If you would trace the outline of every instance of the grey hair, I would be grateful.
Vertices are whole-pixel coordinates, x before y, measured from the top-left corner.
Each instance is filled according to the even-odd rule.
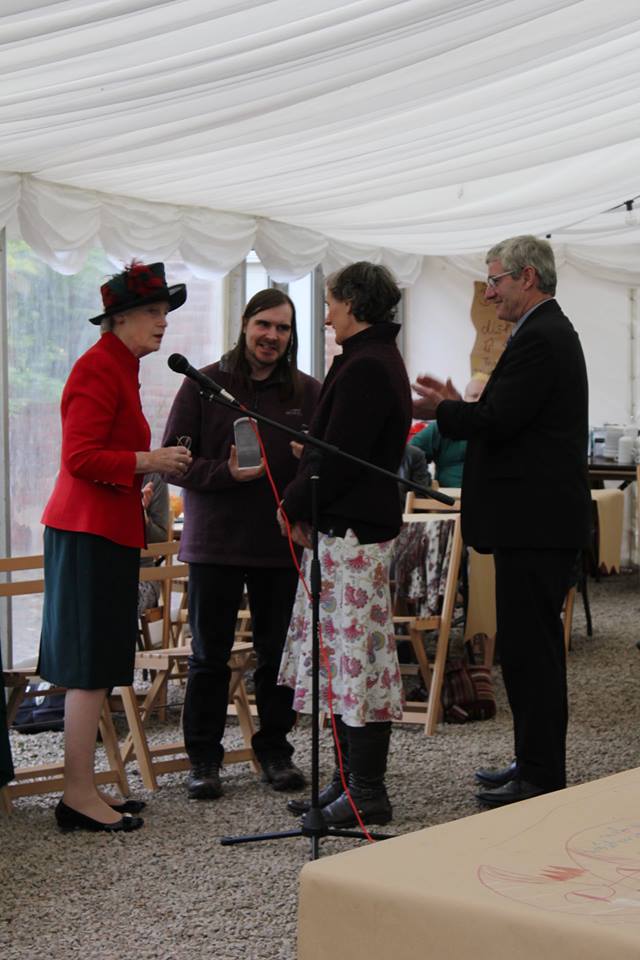
[[[112,314],[112,315],[104,317],[100,324],[100,333],[112,332],[115,328],[115,324],[116,314]]]
[[[538,277],[538,288],[541,292],[554,295],[556,291],[557,277],[553,249],[547,241],[531,235],[520,235],[502,241],[491,248],[486,255],[485,261],[487,264],[495,260],[500,260],[504,270],[519,276],[525,267],[529,266],[535,269]]]

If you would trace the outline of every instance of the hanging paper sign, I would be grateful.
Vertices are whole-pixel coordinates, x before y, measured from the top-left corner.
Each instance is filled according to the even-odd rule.
[[[480,281],[474,281],[474,294],[471,309],[471,318],[476,331],[476,339],[471,354],[471,373],[482,372],[489,375],[495,366],[503,350],[512,328],[512,324],[497,318],[494,304],[483,299],[487,284]]]

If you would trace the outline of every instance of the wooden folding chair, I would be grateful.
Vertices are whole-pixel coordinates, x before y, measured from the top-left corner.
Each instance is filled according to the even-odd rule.
[[[2,805],[5,810],[10,809],[12,799],[16,797],[64,791],[64,763],[55,763],[15,769],[14,780],[3,788]],[[32,556],[0,559],[0,573],[8,577],[9,581],[0,584],[0,597],[12,597],[43,593],[44,589],[43,566],[43,555]],[[129,789],[109,706],[105,698],[100,721],[100,729],[109,769],[95,773],[96,783],[116,783],[123,796],[129,795]],[[38,694],[26,692],[28,686],[36,687],[40,680],[33,667],[3,670],[3,686],[11,691],[7,707],[7,723],[10,728],[20,704],[26,696]],[[17,573],[32,573],[30,579],[11,581],[11,576]],[[62,688],[49,688],[48,693],[62,692]]]
[[[132,687],[120,688],[129,731],[121,750],[121,758],[125,764],[136,758],[144,786],[152,790],[158,789],[157,776],[164,773],[190,769],[190,763],[182,740],[150,747],[144,725],[157,709],[160,698],[165,697],[168,681],[185,677],[188,658],[191,652],[190,644],[179,647],[159,648],[136,653],[136,668],[149,670],[154,678],[141,703]],[[255,773],[260,771],[251,743],[255,731],[252,716],[256,711],[248,696],[244,679],[246,672],[253,664],[253,648],[251,642],[237,633],[229,662],[231,672],[228,713],[237,716],[245,746],[225,752],[224,764],[249,762]],[[247,631],[248,613],[239,610],[239,623],[243,625],[243,633]]]
[[[454,499],[454,504],[450,505],[441,503],[441,502],[432,498],[420,497],[413,491],[407,490],[405,501],[404,514],[422,513],[425,512],[431,513],[444,512],[449,513],[456,512],[460,512],[460,488],[440,488],[433,486],[438,492],[449,496]]]
[[[142,582],[159,582],[161,586],[160,604],[143,611],[140,617],[140,629],[143,649],[151,649],[153,645],[151,635],[151,625],[158,622],[162,623],[161,632],[161,646],[165,648],[177,645],[172,614],[172,595],[176,582],[182,583],[188,576],[188,564],[174,562],[179,548],[179,543],[174,540],[151,544],[141,553],[141,557],[154,559],[154,566],[141,566],[139,577]]]
[[[455,604],[462,551],[459,510],[442,504],[429,498],[417,498],[409,491],[406,505],[409,509],[402,518],[406,524],[425,524],[425,534],[430,525],[447,523],[450,527],[448,543],[449,559],[441,609],[438,614],[430,613],[426,616],[399,614],[394,615],[394,622],[407,631],[406,636],[412,644],[428,697],[427,703],[407,703],[402,722],[415,722],[424,723],[425,735],[432,735],[435,731],[441,712],[441,694],[451,626]],[[428,631],[438,631],[433,666],[429,662],[424,643],[424,634]],[[425,512],[414,512],[421,507]]]

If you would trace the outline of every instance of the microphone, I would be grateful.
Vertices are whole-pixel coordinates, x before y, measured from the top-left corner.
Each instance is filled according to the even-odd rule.
[[[218,384],[200,371],[193,367],[183,355],[174,352],[168,359],[168,365],[174,372],[182,374],[197,383],[202,390],[217,394],[234,403],[239,406],[238,401],[228,392]]]

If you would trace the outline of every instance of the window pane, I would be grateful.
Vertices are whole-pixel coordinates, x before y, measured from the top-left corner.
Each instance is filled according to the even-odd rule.
[[[175,373],[167,365],[168,357],[173,353],[182,353],[196,369],[218,360],[222,352],[224,321],[222,310],[222,296],[223,282],[199,280],[189,275],[180,264],[166,263],[166,273],[169,283],[184,282],[187,286],[187,300],[183,306],[168,315],[168,326],[160,351],[141,360],[141,396],[143,409],[152,431],[152,449],[160,445],[169,411],[174,398],[183,381],[182,376]]]
[[[249,301],[254,294],[263,289],[266,289],[269,285],[269,280],[267,272],[255,253],[251,251],[246,260],[245,304]]]
[[[62,388],[71,367],[79,355],[95,341],[98,329],[87,320],[100,312],[99,286],[114,270],[102,251],[94,251],[81,274],[69,278],[56,273],[36,258],[24,242],[11,242],[8,247],[9,438],[11,515],[10,537],[13,556],[42,553],[42,531],[40,516],[53,487],[58,468],[60,452],[60,427],[59,404]],[[16,598],[12,605],[13,661],[17,663],[36,654],[39,636],[41,597]]]
[[[57,474],[60,450],[60,427],[59,404],[62,388],[73,363],[96,339],[97,327],[88,323],[88,318],[100,312],[99,286],[113,270],[103,253],[96,251],[81,274],[69,278],[56,273],[36,258],[23,242],[13,242],[9,244],[8,277],[9,403],[9,449],[11,469],[11,542],[14,555],[42,552],[41,514]]]
[[[289,284],[288,293],[295,305],[296,311],[296,323],[298,335],[298,368],[304,372],[312,374],[312,274],[308,274],[300,279]]]
[[[342,353],[342,348],[336,343],[334,330],[332,326],[325,327],[325,375],[330,368],[333,361],[334,357]]]

